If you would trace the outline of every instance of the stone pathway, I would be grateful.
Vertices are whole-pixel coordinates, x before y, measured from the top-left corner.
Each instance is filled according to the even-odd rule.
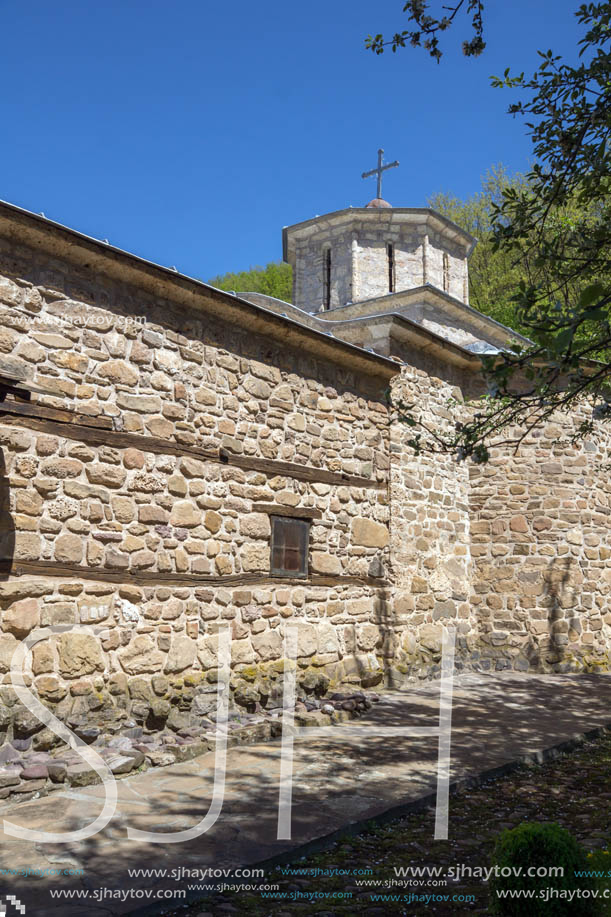
[[[295,741],[292,841],[276,841],[280,742],[229,748],[225,799],[219,819],[209,832],[189,842],[153,844],[128,841],[125,827],[162,832],[185,830],[198,822],[209,809],[215,755],[208,753],[192,760],[119,780],[119,803],[114,818],[100,834],[78,844],[41,844],[2,835],[1,895],[16,894],[27,907],[26,917],[128,914],[155,900],[160,908],[179,905],[179,898],[147,899],[144,894],[167,889],[172,893],[198,881],[191,879],[129,877],[128,869],[232,868],[261,862],[329,836],[348,824],[364,822],[390,810],[398,811],[434,791],[437,761],[436,738],[381,738],[374,735],[341,741],[333,739],[344,727],[337,725],[328,737]],[[503,675],[461,675],[455,680],[452,741],[452,779],[476,776],[611,723],[611,676],[539,676],[511,674]],[[0,816],[24,827],[46,831],[68,831],[86,825],[100,814],[104,794],[101,787],[90,786],[0,808]],[[439,685],[432,683],[385,696],[358,723],[389,726],[436,726]],[[10,876],[6,870],[83,869],[84,876]],[[89,899],[52,899],[50,890],[75,890],[89,893]],[[134,893],[122,902],[116,895],[121,891]]]

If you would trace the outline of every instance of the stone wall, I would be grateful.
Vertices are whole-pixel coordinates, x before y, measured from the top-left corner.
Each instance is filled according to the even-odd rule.
[[[472,467],[470,493],[472,545],[474,568],[471,602],[480,627],[477,643],[472,646],[474,661],[483,668],[553,671],[608,670],[611,660],[611,574],[608,566],[611,555],[611,485],[607,471],[611,436],[600,428],[596,437],[575,445],[569,444],[570,435],[587,411],[585,407],[571,418],[560,417],[529,437],[514,456],[508,447],[494,449],[489,465]]]
[[[293,288],[293,302],[300,308],[315,313],[324,310],[324,280],[326,252],[330,249],[331,257],[330,308],[336,308],[353,299],[354,291],[354,282],[352,236],[349,231],[340,234],[324,235],[324,240],[316,244],[304,244],[299,246],[297,262],[294,269]]]
[[[414,430],[393,423],[391,435],[391,592],[387,607],[387,665],[396,684],[406,676],[428,677],[438,671],[443,625],[457,627],[456,667],[484,671],[510,669],[541,672],[608,671],[611,663],[611,575],[608,568],[611,555],[611,484],[607,476],[611,435],[599,428],[597,437],[572,446],[569,439],[589,410],[584,406],[569,417],[560,417],[526,438],[515,456],[511,446],[497,446],[488,465],[460,464],[450,457],[423,453],[417,458],[405,442]],[[431,369],[405,368],[393,384],[393,398],[422,407],[421,419],[437,432],[454,422],[460,408],[447,406],[450,398],[460,402],[479,393],[480,383],[473,375],[446,368],[441,379]]]
[[[323,253],[326,248],[331,248],[331,308],[386,295],[389,291],[389,273],[387,255],[387,244],[394,245],[396,291],[408,290],[429,283],[441,290],[444,289],[443,254],[448,255],[447,293],[462,301],[468,301],[468,279],[464,247],[451,242],[446,236],[427,227],[387,220],[381,214],[378,223],[369,227],[366,222],[335,226],[321,222],[314,237],[296,242],[294,272],[293,302],[297,307],[310,312],[320,312],[323,302]]]
[[[243,706],[277,703],[287,621],[299,624],[298,662],[300,690],[318,691],[337,684],[375,684],[382,679],[376,611],[386,593],[388,568],[388,419],[380,380],[316,358],[309,352],[237,328],[196,310],[177,309],[175,302],[7,243],[0,252],[0,360],[5,370],[28,368],[30,386],[45,389],[30,406],[7,400],[0,421],[0,443],[4,465],[3,490],[0,674],[8,672],[14,650],[24,638],[35,641],[31,671],[35,690],[62,718],[74,724],[116,722],[131,717],[153,728],[193,710],[200,715],[216,703],[218,628],[226,621],[232,625],[232,699]],[[299,509],[312,513],[309,575],[306,581],[272,578],[269,565],[270,505],[279,515]],[[17,702],[4,675],[2,736],[22,735],[32,724]]]
[[[364,227],[356,233],[358,245],[358,296],[353,298],[355,302],[385,295],[389,292],[389,277],[387,255],[387,244],[394,245],[395,272],[395,291],[407,290],[429,283],[442,291],[444,287],[443,254],[448,255],[448,285],[447,292],[462,301],[465,293],[465,260],[463,247],[452,245],[446,237],[423,226],[419,227],[391,222],[385,232]]]
[[[393,423],[391,439],[391,562],[393,588],[391,602],[397,632],[392,663],[394,680],[399,683],[405,677],[429,677],[439,672],[442,626],[455,627],[457,632],[457,666],[468,665],[467,639],[477,632],[477,616],[469,601],[472,570],[470,546],[469,478],[467,465],[456,463],[452,457],[424,453],[418,456],[405,442],[414,434],[412,429],[400,423]],[[460,373],[450,373],[458,378],[449,382],[419,369],[405,367],[393,385],[392,400],[420,406],[422,420],[434,429],[442,430],[453,421],[447,403],[449,398],[462,399],[461,389],[454,383],[461,378]]]
[[[4,278],[0,283],[1,346],[5,365],[18,362],[31,368],[31,380],[58,394],[58,399],[41,396],[40,403],[113,418],[117,430],[151,435],[211,449],[225,448],[234,453],[298,462],[352,474],[384,477],[387,459],[381,440],[386,418],[379,385],[304,354],[196,314],[180,314],[171,303],[139,296],[133,290],[85,288],[86,279],[78,280],[66,265],[63,277],[56,271],[51,288]],[[40,266],[29,266],[28,276],[40,274]],[[24,274],[29,258],[24,254]],[[77,301],[79,283],[84,287]],[[97,303],[110,300],[104,308]]]

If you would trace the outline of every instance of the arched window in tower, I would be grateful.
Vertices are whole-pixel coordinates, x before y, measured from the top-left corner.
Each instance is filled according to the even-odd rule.
[[[330,309],[331,301],[331,249],[329,247],[324,249],[323,254],[323,309],[326,310]]]
[[[388,292],[393,293],[395,292],[395,258],[394,245],[391,243],[387,243],[387,256],[388,278]]]
[[[445,292],[449,292],[450,283],[449,260],[449,256],[445,251],[443,254],[443,289]]]

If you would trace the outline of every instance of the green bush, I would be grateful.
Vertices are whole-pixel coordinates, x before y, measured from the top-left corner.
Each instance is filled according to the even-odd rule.
[[[494,914],[539,917],[560,917],[564,915],[575,917],[592,917],[601,913],[600,902],[591,895],[597,887],[597,880],[575,874],[592,868],[583,849],[570,833],[557,824],[532,824],[524,823],[514,829],[503,832],[496,841],[491,866],[497,867],[490,877],[490,912]],[[562,867],[564,875],[535,874],[551,867]],[[533,892],[533,897],[502,896],[513,891]],[[571,899],[567,893],[587,890],[590,894],[583,897],[575,895]],[[529,876],[528,869],[536,873]]]

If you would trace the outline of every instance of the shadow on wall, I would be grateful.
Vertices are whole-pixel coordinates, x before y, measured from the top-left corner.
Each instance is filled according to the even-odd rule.
[[[528,660],[530,671],[549,672],[550,667],[556,671],[568,671],[576,661],[573,653],[569,648],[569,644],[576,641],[582,632],[577,592],[575,588],[575,582],[571,580],[574,558],[567,556],[562,558],[554,558],[543,573],[543,604],[546,608],[547,633],[540,636],[539,640],[531,637],[523,651]],[[581,646],[581,653],[585,653],[585,647]]]
[[[10,511],[10,488],[4,452],[0,448],[0,580],[7,579],[11,571],[15,548],[15,526]]]
[[[547,615],[550,640],[549,662],[553,664],[561,662],[565,655],[566,645],[568,641],[568,627],[566,633],[562,632],[562,626],[559,622],[563,620],[565,616],[563,608],[567,607],[566,592],[569,582],[571,562],[571,556],[560,559],[556,558],[550,564],[544,575],[544,591],[549,603]],[[573,622],[569,621],[567,626],[572,626]]]
[[[393,669],[393,664],[396,660],[399,647],[398,618],[393,606],[389,599],[389,592],[381,589],[374,601],[374,622],[380,635],[374,651],[383,657],[383,667],[381,671],[382,676],[389,687],[398,687]],[[399,685],[404,680],[399,677]]]
[[[443,625],[457,627],[455,671],[487,672],[508,670],[545,673],[591,670],[592,665],[608,667],[609,657],[598,646],[583,643],[583,621],[589,611],[581,607],[579,589],[581,570],[575,557],[553,558],[543,570],[539,567],[528,571],[529,582],[539,590],[533,609],[522,609],[527,616],[524,622],[517,618],[506,623],[507,634],[502,632],[503,624],[499,622],[501,640],[486,639],[486,633],[471,631],[466,638],[457,619],[438,621],[426,625],[427,631]],[[429,644],[420,645],[418,628],[405,627],[405,620],[397,613],[391,593],[381,589],[373,608],[372,623],[378,631],[377,646],[359,647],[355,660],[356,669],[365,687],[384,681],[387,687],[402,688],[408,680],[426,681],[439,676],[441,652]],[[377,682],[372,680],[372,674],[364,652],[375,653],[382,665],[377,672]],[[416,661],[412,660],[405,640],[411,640],[417,651]]]

